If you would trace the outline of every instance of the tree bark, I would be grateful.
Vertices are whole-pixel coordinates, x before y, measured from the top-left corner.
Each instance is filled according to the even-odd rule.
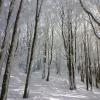
[[[51,45],[51,49],[50,60],[48,64],[48,71],[46,81],[49,81],[50,73],[50,68],[52,61],[53,56],[52,58],[53,55],[52,52],[53,54],[53,39],[54,29],[52,27],[52,40],[50,41],[52,41]],[[48,54],[49,56],[49,51]],[[48,59],[49,61],[49,58]]]
[[[2,44],[0,50],[1,48],[0,55],[0,60],[2,60],[3,54],[3,50],[5,46],[6,39],[7,33],[8,28],[10,19],[13,11],[14,5],[15,0],[13,0],[10,2],[9,13],[8,11],[7,21],[6,25],[5,32]],[[2,64],[0,67],[0,76],[1,74],[2,68]]]
[[[43,1],[44,0],[41,1],[40,8],[39,7],[39,0],[37,0],[36,9],[35,22],[34,35],[33,39],[32,40],[32,46],[30,52],[29,62],[28,67],[28,71],[26,79],[24,93],[23,98],[28,98],[29,90],[29,83],[30,79],[31,71],[32,60],[34,55],[34,49],[36,41],[37,35],[37,30],[39,18],[40,14]]]
[[[13,49],[15,40],[16,40],[16,37],[17,33],[16,35],[17,31],[18,23],[21,11],[22,7],[23,0],[21,0],[20,3],[17,14],[14,26],[13,34],[12,35],[11,44],[8,52],[10,53],[8,55],[6,67],[3,79],[2,87],[1,92],[0,100],[6,100],[7,98],[8,87],[10,78],[11,70],[11,59],[13,55],[12,54]]]

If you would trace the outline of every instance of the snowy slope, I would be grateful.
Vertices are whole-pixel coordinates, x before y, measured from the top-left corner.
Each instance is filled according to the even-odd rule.
[[[41,72],[34,72],[32,75],[31,79],[30,90],[30,97],[28,99],[24,99],[27,100],[100,100],[100,90],[93,89],[95,90],[91,91],[86,91],[85,86],[83,83],[79,83],[78,81],[77,85],[77,90],[75,91],[70,91],[68,88],[68,84],[66,80],[66,79],[63,78],[59,76],[57,76],[53,73],[50,78],[50,82],[46,82],[46,81],[41,79]],[[24,88],[25,79],[26,75],[21,71],[17,69],[15,69],[11,72],[13,72],[11,76],[11,78],[9,87],[8,98],[7,100],[24,100],[22,97]]]

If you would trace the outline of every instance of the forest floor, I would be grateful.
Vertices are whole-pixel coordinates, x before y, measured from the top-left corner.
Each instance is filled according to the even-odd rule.
[[[58,76],[53,74],[51,75],[50,80],[51,81],[47,82],[46,81],[41,79],[41,72],[33,72],[31,79],[30,85],[30,89],[29,98],[25,100],[100,100],[100,92],[99,88],[98,90],[94,88],[92,91],[86,91],[86,88],[84,84],[80,82],[80,84],[78,81],[77,86],[77,90],[71,91],[69,90],[68,85],[68,84],[65,78],[62,78],[59,74]],[[14,70],[11,76],[10,85],[9,83],[8,99],[6,100],[24,100],[23,97],[22,99],[24,88],[25,78],[26,76],[24,72],[18,70]]]

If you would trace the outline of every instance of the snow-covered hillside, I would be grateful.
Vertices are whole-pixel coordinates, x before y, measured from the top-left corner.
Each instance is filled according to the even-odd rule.
[[[26,100],[100,100],[100,35],[100,4],[100,0],[0,0],[0,100],[24,100],[23,97]]]
[[[92,90],[94,91],[87,91],[84,84],[80,82],[79,84],[78,80],[79,82],[79,79],[77,79],[77,90],[72,91],[68,89],[70,88],[69,87],[68,84],[67,79],[64,78],[58,75],[58,76],[53,73],[51,74],[50,81],[48,82],[44,80],[41,79],[41,71],[37,71],[39,72],[33,72],[31,79],[30,86],[30,94],[28,99],[25,99],[26,100],[100,100],[100,90],[94,89]],[[9,87],[8,98],[7,100],[24,100],[22,97],[23,95],[25,79],[26,76],[24,72],[22,72],[19,70],[15,68],[13,71],[12,76],[11,74],[11,79]]]

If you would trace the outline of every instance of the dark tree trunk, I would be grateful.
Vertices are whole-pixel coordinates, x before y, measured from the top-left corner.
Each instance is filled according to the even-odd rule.
[[[30,47],[28,47],[28,49],[27,60],[25,72],[26,74],[28,71],[28,66],[30,54]]]
[[[44,63],[43,67],[42,78],[43,79],[45,79],[45,67],[46,65]]]
[[[5,29],[5,33],[1,47],[0,56],[0,60],[2,60],[3,54],[3,50],[5,46],[6,39],[7,33],[8,28],[10,19],[11,17],[14,6],[14,4],[15,0],[12,0],[10,3],[9,10],[7,18],[6,28]],[[0,68],[0,74],[1,76],[2,67],[1,65]],[[1,1],[2,1],[3,0],[1,0]]]
[[[46,81],[49,81],[50,73],[50,65],[48,65],[48,71]]]
[[[60,74],[60,54],[56,53],[56,73],[59,74]],[[58,59],[58,57],[59,57],[59,58]]]
[[[75,76],[75,70],[74,72],[75,68],[74,70],[74,63],[73,65],[74,61],[73,57],[74,59],[73,52],[74,54],[73,49],[73,33],[72,26],[71,15],[70,14],[72,13],[70,9],[68,11],[68,41],[65,37],[65,35],[63,29],[64,31],[64,10],[62,6],[62,13],[61,18],[62,24],[61,29],[62,27],[62,34],[64,46],[66,54],[67,60],[67,64],[69,75],[69,86],[70,90],[75,90],[76,89]]]
[[[43,64],[43,70],[42,75],[42,79],[45,79],[45,72],[46,62],[47,58],[46,60],[47,52],[47,43],[46,42],[48,41],[45,41],[44,47],[44,51]]]
[[[88,60],[89,72],[89,83],[92,91],[92,76],[91,63],[90,52],[90,48],[88,35],[87,36],[88,49]]]
[[[53,34],[54,34],[54,29],[52,28],[52,40],[51,41],[52,41],[52,44],[51,44],[51,55],[50,55],[50,60],[48,64],[48,73],[47,73],[47,78],[46,78],[46,81],[49,81],[49,78],[50,78],[50,67],[52,62],[52,56],[53,54],[52,54],[53,53]],[[48,60],[49,60],[49,52],[48,52]],[[48,50],[49,51],[49,50]]]
[[[3,79],[2,87],[1,92],[0,100],[6,100],[7,99],[7,95],[9,82],[11,71],[11,59],[13,55],[12,54],[14,43],[16,39],[16,37],[17,33],[16,35],[17,31],[18,23],[21,11],[22,7],[23,0],[21,0],[20,3],[19,7],[16,18],[13,32],[11,42],[11,43],[8,53],[9,51],[7,62],[5,71]]]
[[[74,71],[73,58],[73,36],[72,29],[72,25],[73,24],[69,23],[69,34],[68,32],[69,36],[69,48],[68,52],[69,50],[68,55],[69,60],[68,61],[69,65],[68,63],[69,74],[70,86],[70,90],[72,90],[76,89],[75,82],[75,75]]]
[[[82,60],[81,65],[81,81],[84,82],[84,67],[83,62],[82,49],[82,45],[84,44],[81,44],[81,62]]]
[[[29,60],[28,67],[28,71],[25,84],[24,93],[23,98],[28,98],[29,90],[29,83],[30,79],[31,71],[32,60],[34,55],[34,49],[36,41],[37,35],[37,30],[39,18],[41,10],[43,0],[41,1],[40,8],[39,7],[39,0],[37,0],[36,9],[35,22],[34,35],[32,42],[32,47],[31,47]]]
[[[0,11],[1,13],[1,9],[2,3],[4,1],[0,0]]]
[[[85,70],[86,82],[86,88],[88,91],[89,87],[89,74],[88,76],[89,72],[88,59],[88,52],[86,42],[86,26],[84,24],[84,32],[85,36],[84,37],[84,42],[83,40],[84,44],[84,48],[85,60]]]

